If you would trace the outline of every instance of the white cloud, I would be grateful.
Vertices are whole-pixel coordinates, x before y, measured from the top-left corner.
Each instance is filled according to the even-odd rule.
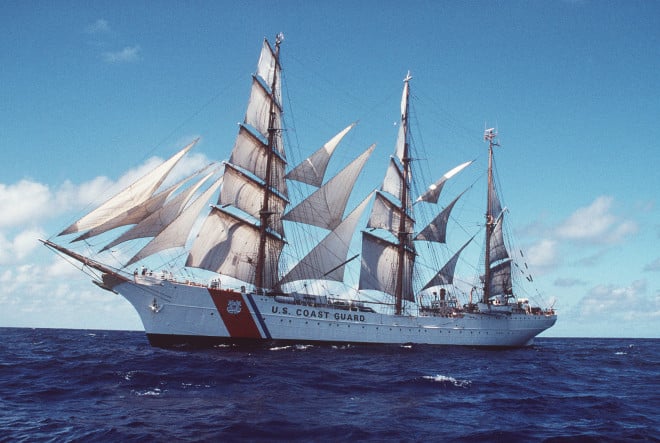
[[[37,238],[43,238],[45,234],[42,229],[32,228],[21,232],[12,239],[14,240],[8,240],[0,231],[0,264],[4,265],[8,264],[21,262],[23,260],[35,249],[40,245]]]
[[[556,266],[559,261],[558,245],[556,241],[551,239],[543,239],[536,244],[529,247],[528,246],[526,255],[529,263],[531,266],[539,268],[547,268]]]
[[[70,263],[47,251],[37,240],[56,232],[44,233],[45,222],[56,223],[58,231],[74,220],[84,209],[91,209],[163,162],[163,158],[151,157],[138,166],[128,171],[116,180],[101,176],[80,184],[67,181],[55,187],[32,180],[24,180],[10,184],[0,184],[0,287],[0,305],[7,309],[0,309],[0,326],[88,327],[134,329],[140,329],[139,318],[128,302],[120,297],[97,288]],[[171,173],[171,180],[175,180],[202,168],[210,162],[201,152],[184,157]],[[67,219],[61,225],[57,217]]]
[[[7,185],[0,183],[0,228],[16,226],[35,223],[37,217],[47,209],[52,198],[51,192],[47,185],[29,180],[22,180],[17,183],[12,185]]]
[[[102,54],[103,60],[109,63],[122,63],[135,62],[140,60],[140,46],[132,46],[130,47],[126,47],[121,50],[113,52],[106,52]]]
[[[623,220],[612,213],[612,208],[613,198],[608,196],[599,196],[591,205],[577,209],[566,221],[557,228],[556,233],[559,238],[571,240],[601,244],[607,244],[616,243],[620,241],[626,236],[637,231],[637,224],[630,220]]]
[[[85,31],[90,34],[101,34],[110,32],[110,27],[108,22],[104,19],[98,19],[93,23],[89,25],[85,28]]]
[[[589,292],[577,305],[579,315],[586,319],[594,318],[605,319],[613,323],[620,321],[644,321],[660,319],[660,299],[654,299],[643,296],[647,289],[647,280],[638,280],[627,286],[605,285],[599,285],[593,288]]]
[[[116,181],[104,176],[100,176],[78,185],[67,181],[54,190],[45,184],[30,180],[22,180],[13,184],[6,184],[0,183],[0,230],[8,228],[25,227],[30,227],[41,235],[41,231],[36,227],[68,211],[74,210],[91,209],[95,206],[100,204],[144,175],[163,162],[163,158],[151,157],[142,164],[129,170]],[[167,182],[178,180],[207,165],[209,161],[204,154],[190,154],[183,158],[172,172],[171,177]],[[0,244],[7,245],[9,240],[2,238]],[[25,250],[23,248],[14,249],[20,245],[16,244],[13,251]]]

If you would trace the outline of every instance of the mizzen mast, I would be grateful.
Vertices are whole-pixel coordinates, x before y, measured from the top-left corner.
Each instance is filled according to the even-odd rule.
[[[485,256],[485,268],[483,294],[482,302],[487,304],[490,297],[491,275],[491,239],[496,223],[496,218],[494,214],[493,202],[495,197],[494,195],[493,172],[493,148],[500,145],[495,140],[497,134],[493,127],[484,131],[484,140],[488,141],[489,145],[488,175],[486,223]]]

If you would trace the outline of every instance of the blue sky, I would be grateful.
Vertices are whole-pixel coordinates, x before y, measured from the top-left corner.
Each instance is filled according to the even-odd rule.
[[[0,326],[63,327],[140,329],[139,319],[127,302],[90,284],[89,279],[34,241],[60,232],[105,192],[169,155],[198,135],[203,139],[188,162],[190,169],[208,160],[227,160],[247,101],[250,74],[254,71],[262,39],[284,32],[283,61],[290,108],[286,118],[295,123],[287,137],[311,151],[352,121],[361,122],[348,138],[349,149],[337,153],[342,162],[374,142],[379,144],[366,176],[380,177],[394,144],[402,78],[411,69],[415,110],[426,151],[438,152],[438,176],[462,161],[477,158],[483,166],[484,146],[481,137],[485,124],[498,127],[502,148],[497,151],[500,182],[539,291],[559,309],[559,323],[545,335],[578,336],[660,337],[660,173],[660,3],[651,1],[571,1],[541,2],[517,1],[484,2],[383,1],[185,2],[4,2],[0,23],[0,143],[3,156],[0,187]]]

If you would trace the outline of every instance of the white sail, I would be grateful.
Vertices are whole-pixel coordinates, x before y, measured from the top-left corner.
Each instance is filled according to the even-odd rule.
[[[454,176],[471,164],[474,160],[460,164],[446,173],[437,181],[433,184],[429,186],[428,190],[425,193],[418,197],[417,202],[423,201],[433,203],[437,203],[438,200],[443,187],[447,180]]]
[[[473,240],[474,236],[473,236],[457,251],[443,267],[422,289],[422,291],[430,288],[436,286],[452,284],[454,279],[455,270],[458,259],[462,251],[467,247],[469,243]]]
[[[446,231],[449,217],[452,210],[458,200],[466,191],[460,194],[439,214],[415,237],[415,240],[422,240],[440,243],[446,243]]]
[[[490,237],[490,264],[509,258],[509,255],[504,242],[503,231],[503,213],[502,213],[494,226],[493,231]]]
[[[91,212],[62,231],[59,235],[65,235],[85,230],[92,229],[114,218],[120,213],[125,212],[141,204],[152,196],[165,179],[169,173],[179,160],[197,143],[198,138],[169,159],[138,180]]]
[[[405,155],[406,133],[408,124],[407,119],[408,100],[409,92],[409,80],[412,78],[409,72],[407,76],[404,80],[404,88],[403,90],[400,108],[401,114],[401,123],[399,127],[395,150],[395,154],[401,162],[403,160]]]
[[[182,212],[189,201],[197,191],[215,172],[211,172],[201,179],[193,186],[177,195],[163,206],[142,220],[133,227],[105,246],[100,252],[109,249],[121,243],[134,239],[140,238],[153,237],[157,235],[167,227]]]
[[[223,182],[221,177],[203,193],[168,225],[161,231],[155,237],[127,262],[126,267],[142,259],[159,252],[168,249],[185,246],[192,229],[199,216],[201,211]]]
[[[331,230],[335,228],[341,221],[350,195],[358,176],[370,154],[374,151],[375,145],[372,145],[363,153],[324,185],[284,215],[283,220],[300,222]]]
[[[385,197],[380,192],[376,192],[376,196],[369,219],[367,224],[367,228],[378,228],[387,230],[396,236],[400,228],[400,222],[402,214],[401,209]],[[407,215],[403,214],[406,218],[406,226],[411,226],[414,224],[414,220]]]
[[[279,103],[273,101],[269,90],[260,82],[255,77],[252,84],[251,93],[245,118],[245,122],[254,128],[267,140],[269,136],[270,120],[272,111],[275,120],[273,126],[274,129],[279,130],[282,128],[281,123],[281,115],[282,111],[280,107]]]
[[[220,194],[219,203],[221,206],[229,205],[233,206],[249,214],[258,220],[260,216],[265,192],[263,183],[257,182],[231,165],[232,164],[226,164],[224,175],[224,182],[222,190]],[[271,193],[269,205],[269,210],[273,213],[270,218],[271,228],[283,236],[282,221],[279,219],[288,201],[277,194]]]
[[[374,290],[380,291],[395,296],[397,268],[399,266],[398,253],[398,246],[386,240],[363,231],[362,246],[362,255],[359,285],[359,289]],[[414,301],[414,295],[412,289],[412,271],[414,256],[414,252],[406,250],[404,255],[403,272],[403,279],[402,283],[403,291],[403,299],[407,300]]]
[[[266,175],[268,151],[267,145],[247,128],[241,124],[239,132],[232,151],[229,163],[244,169],[264,181],[266,180]],[[286,161],[277,154],[272,156],[271,175],[271,182],[276,190],[283,196],[287,195],[286,185],[284,177],[284,172],[286,165]]]
[[[257,75],[264,80],[265,84],[270,88],[275,79],[281,78],[280,67],[270,45],[266,39],[264,40],[257,67]],[[277,102],[281,104],[281,90],[277,86],[274,92]],[[279,85],[278,81],[275,85]]]
[[[381,191],[385,192],[397,197],[401,195],[401,190],[403,186],[403,174],[400,169],[393,157],[391,157],[388,166],[385,177],[382,184]]]
[[[353,123],[336,135],[313,154],[303,161],[286,175],[286,178],[308,184],[317,187],[321,186],[329,161],[335,149],[344,137],[357,123]]]
[[[280,280],[280,284],[301,280],[314,279],[321,279],[339,281],[343,281],[345,264],[351,239],[362,214],[369,201],[370,195],[359,205],[333,230],[301,260]]]
[[[87,231],[72,241],[73,242],[84,240],[122,226],[126,226],[132,224],[137,224],[162,207],[171,194],[172,194],[188,180],[193,176],[191,175],[178,182],[167,189],[160,192],[154,195],[142,203],[124,212],[102,224],[94,228]]]
[[[250,284],[255,284],[255,276],[257,253],[259,241],[259,228],[219,208],[214,208],[206,219],[192,246],[185,266],[197,267],[233,277]],[[284,245],[283,240],[273,235],[268,235],[266,251],[264,288],[272,288],[276,283],[279,256]]]

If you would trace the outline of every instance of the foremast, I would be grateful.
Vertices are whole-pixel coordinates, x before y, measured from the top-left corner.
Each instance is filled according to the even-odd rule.
[[[272,176],[272,166],[276,148],[275,144],[277,132],[282,130],[276,127],[276,122],[279,120],[276,111],[277,95],[278,74],[281,68],[279,60],[280,46],[284,36],[280,33],[276,37],[273,57],[275,65],[270,86],[271,101],[269,107],[268,140],[265,179],[266,185],[264,189],[264,193],[260,213],[259,243],[256,260],[255,273],[255,286],[258,290],[264,288],[264,274],[266,267],[264,263],[266,259],[266,247],[268,235],[268,230],[270,227],[270,219],[273,213],[270,207],[270,203],[273,183]]]

